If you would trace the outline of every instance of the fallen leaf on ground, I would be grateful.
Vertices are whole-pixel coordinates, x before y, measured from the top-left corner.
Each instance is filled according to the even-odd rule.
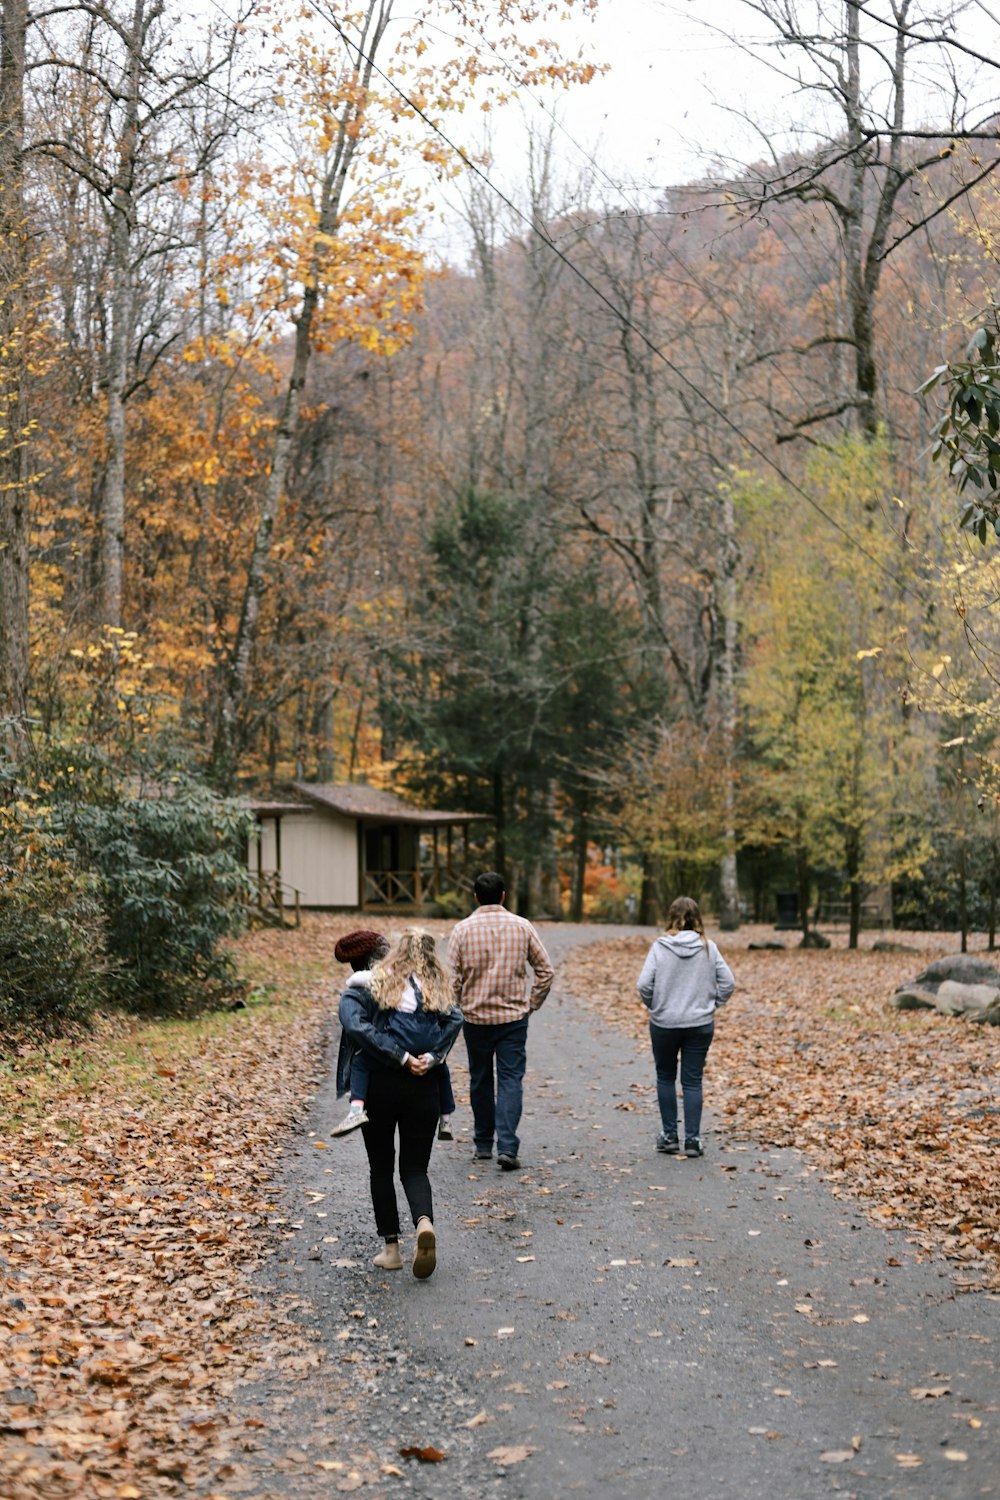
[[[515,1446],[498,1447],[490,1451],[486,1456],[503,1466],[510,1466],[522,1462],[537,1450],[532,1447],[519,1445]]]
[[[922,1465],[923,1459],[917,1455],[906,1453],[894,1455],[896,1463],[905,1468],[914,1468]]]
[[[848,950],[843,933],[835,935],[832,949],[817,956],[748,950],[748,942],[763,933],[750,926],[719,938],[724,954],[738,971],[738,988],[728,1007],[730,1022],[713,1045],[713,1104],[726,1129],[740,1137],[800,1148],[828,1171],[835,1195],[852,1194],[875,1209],[888,1209],[893,1229],[908,1228],[958,1262],[974,1262],[978,1278],[960,1285],[1000,1287],[1000,1178],[995,1170],[995,1149],[981,1121],[995,1105],[995,1080],[1000,1070],[1000,1028],[964,1026],[933,1011],[893,1013],[887,1001],[907,972],[954,951],[951,935],[907,933],[912,959],[866,949]],[[620,1005],[622,972],[639,972],[648,950],[647,937],[637,934],[578,947],[560,966],[561,983],[606,1025],[612,1023],[648,1049],[647,1013]],[[957,1205],[954,1164],[958,1159],[974,1195]],[[938,1059],[931,1078],[925,1065],[928,1053]],[[831,1077],[837,1080],[837,1100],[831,1099]]]
[[[476,1428],[489,1423],[493,1420],[485,1410],[481,1410],[464,1424],[467,1428]]]
[[[967,1453],[963,1450],[947,1448],[943,1450],[943,1457],[947,1460],[958,1462],[963,1462],[967,1461]]]
[[[919,1387],[910,1389],[910,1394],[912,1398],[918,1400],[940,1398],[945,1396],[951,1394],[951,1388],[947,1386],[935,1386],[937,1387],[921,1388]]]
[[[432,1446],[408,1446],[399,1449],[401,1456],[405,1458],[415,1458],[424,1463],[437,1463],[443,1461],[446,1457],[445,1451]]]
[[[830,1450],[820,1453],[819,1458],[820,1462],[833,1463],[841,1463],[851,1460],[855,1455],[855,1451],[852,1447],[848,1449]]]

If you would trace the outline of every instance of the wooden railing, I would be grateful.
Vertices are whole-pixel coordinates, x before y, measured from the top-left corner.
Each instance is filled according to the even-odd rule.
[[[284,883],[277,872],[259,871],[255,874],[257,891],[256,910],[260,920],[284,927],[301,927],[301,894],[299,890]]]
[[[366,871],[364,879],[363,904],[406,905],[418,904],[420,898],[417,872],[379,871]]]
[[[455,873],[442,866],[431,866],[417,871],[386,871],[370,870],[365,872],[362,905],[416,906],[437,900],[447,891],[466,890],[471,892],[471,881],[466,877]]]

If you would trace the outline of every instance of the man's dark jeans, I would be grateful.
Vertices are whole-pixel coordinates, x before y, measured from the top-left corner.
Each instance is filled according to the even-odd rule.
[[[523,1080],[525,1074],[528,1020],[526,1016],[516,1021],[496,1024],[478,1024],[466,1021],[463,1027],[468,1056],[470,1080],[470,1099],[474,1122],[474,1140],[477,1151],[492,1152],[495,1133],[498,1154],[517,1155],[520,1143],[517,1130],[522,1110]]]
[[[677,1063],[680,1056],[680,1078],[683,1100],[686,1139],[698,1138],[700,1134],[702,1107],[702,1081],[706,1057],[714,1035],[714,1020],[705,1025],[685,1028],[663,1028],[650,1023],[650,1034],[657,1078],[657,1095],[663,1131],[665,1135],[676,1135],[678,1127],[676,1087]]]

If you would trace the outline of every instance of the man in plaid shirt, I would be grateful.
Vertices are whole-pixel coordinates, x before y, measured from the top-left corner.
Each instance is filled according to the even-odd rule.
[[[504,908],[504,879],[494,871],[478,875],[473,890],[478,909],[456,926],[449,942],[448,959],[453,971],[456,1000],[464,1015],[464,1034],[468,1055],[476,1159],[491,1160],[495,1134],[500,1168],[507,1170],[519,1169],[517,1129],[521,1114],[529,1016],[545,1002],[555,974],[538,933],[531,923]],[[535,977],[529,994],[525,993],[529,965]]]

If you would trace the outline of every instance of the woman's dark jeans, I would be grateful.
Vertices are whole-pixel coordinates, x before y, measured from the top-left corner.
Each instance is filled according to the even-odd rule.
[[[650,1034],[657,1079],[657,1096],[664,1135],[678,1135],[678,1115],[676,1091],[677,1062],[680,1057],[680,1079],[682,1091],[686,1139],[698,1138],[700,1133],[703,1097],[702,1084],[705,1062],[714,1034],[714,1020],[704,1025],[684,1028],[662,1028],[650,1022]]]
[[[400,1227],[394,1181],[396,1129],[399,1133],[399,1174],[414,1225],[422,1215],[433,1219],[432,1195],[428,1169],[439,1113],[439,1087],[435,1069],[422,1076],[413,1075],[404,1069],[398,1072],[372,1067],[365,1109],[369,1118],[362,1131],[369,1160],[371,1196],[378,1234],[384,1238],[398,1235]]]

